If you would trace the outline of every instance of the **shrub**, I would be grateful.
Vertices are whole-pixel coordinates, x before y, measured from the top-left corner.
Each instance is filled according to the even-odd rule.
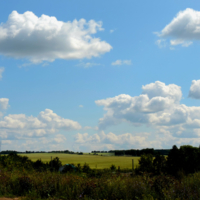
[[[159,155],[158,153],[153,161],[153,170],[154,174],[159,175],[162,173],[164,173],[166,170],[166,160],[164,156],[163,155]]]
[[[116,169],[116,167],[113,163],[110,167],[110,170],[115,171]]]
[[[77,172],[81,172],[82,171],[81,164],[79,162],[76,166]]]
[[[65,165],[64,170],[63,168],[62,173],[65,173],[72,172],[76,171],[76,169],[73,164],[67,164],[69,165]]]
[[[32,186],[32,180],[27,176],[23,176],[18,178],[17,177],[18,189],[18,190],[16,194],[20,196],[22,196],[29,192],[30,190],[31,192]]]
[[[151,154],[145,154],[141,155],[141,156],[139,160],[139,165],[135,170],[137,174],[140,174],[142,172],[152,173],[153,171],[153,155]]]
[[[62,166],[62,163],[58,157],[55,158],[51,161],[49,162],[49,166],[51,169],[51,171],[57,171],[60,169],[58,168]]]
[[[85,173],[89,173],[91,170],[90,166],[86,163],[85,163],[82,168],[82,171]]]

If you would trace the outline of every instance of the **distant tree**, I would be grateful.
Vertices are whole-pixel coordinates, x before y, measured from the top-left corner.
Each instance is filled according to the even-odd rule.
[[[166,160],[165,156],[159,154],[158,153],[153,161],[153,168],[154,174],[157,174],[158,175],[162,173],[166,172]]]
[[[50,170],[58,171],[59,167],[63,166],[62,165],[62,163],[58,157],[55,158],[51,161],[49,163],[49,167],[52,169]]]
[[[151,154],[142,154],[139,160],[139,165],[136,169],[136,173],[144,172],[151,173],[153,172],[153,155]]]

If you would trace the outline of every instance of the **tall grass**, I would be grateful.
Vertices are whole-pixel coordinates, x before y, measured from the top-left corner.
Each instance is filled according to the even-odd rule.
[[[22,196],[26,199],[32,200],[37,199],[73,199],[71,200],[80,199],[107,199],[111,200],[120,199],[164,199],[168,200],[175,199],[200,199],[200,173],[196,173],[188,176],[183,176],[182,180],[177,180],[170,176],[162,175],[152,177],[148,174],[144,174],[139,176],[134,175],[132,176],[124,176],[124,174],[108,172],[109,170],[97,177],[88,175],[84,173],[77,174],[73,173],[62,174],[48,171],[46,172],[37,172],[33,171],[29,172],[21,170],[12,170],[14,171],[0,170],[0,196],[8,196],[12,195],[17,196]]]

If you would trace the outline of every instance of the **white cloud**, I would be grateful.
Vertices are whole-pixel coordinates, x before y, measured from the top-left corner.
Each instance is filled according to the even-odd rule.
[[[195,40],[200,40],[200,12],[198,11],[196,11],[190,8],[185,9],[187,10],[181,11],[180,11],[174,19],[167,25],[165,27],[160,33],[157,33],[158,36],[162,38],[170,38],[170,44],[174,46],[177,45],[181,44],[183,47],[187,47],[192,44],[192,41]]]
[[[0,81],[2,79],[2,75],[5,69],[4,67],[0,67]]]
[[[131,65],[132,64],[131,60],[116,60],[116,61],[111,63],[111,65]]]
[[[95,133],[97,134],[90,135],[87,133],[82,134],[78,133],[74,138],[76,148],[78,145],[80,150],[83,147],[87,148],[88,151],[95,150],[102,150],[123,149],[128,149],[133,148],[138,149],[150,147],[154,147],[161,148],[160,142],[158,141],[151,141],[148,139],[149,135],[148,133],[140,133],[136,134],[126,133],[118,135],[114,134],[115,133],[110,132],[106,135],[103,130],[99,133]]]
[[[79,105],[80,108],[83,108],[83,105]]]
[[[7,98],[0,98],[0,110],[4,110],[8,109],[9,105],[9,99]]]
[[[75,121],[69,119],[65,119],[59,116],[51,110],[49,109],[45,109],[45,111],[41,111],[37,117],[29,116],[24,115],[26,114],[11,114],[4,117],[3,118],[0,122],[0,137],[3,138],[16,138],[21,139],[19,138],[38,137],[42,137],[50,135],[55,133],[59,131],[60,130],[68,131],[81,129],[81,127],[79,123]]]
[[[110,33],[112,33],[116,30],[112,30],[111,28]]]
[[[0,117],[4,116],[3,115],[3,111],[7,110],[9,107],[9,99],[7,98],[0,98]]]
[[[92,63],[89,62],[85,63],[80,63],[75,66],[85,67],[83,68],[89,68],[95,66],[99,66],[102,64],[96,63]]]
[[[86,19],[75,20],[71,22],[69,20],[68,22],[58,21],[55,17],[51,17],[46,15],[42,15],[41,17],[37,17],[33,12],[28,11],[20,15],[17,11],[13,11],[9,16],[7,22],[0,25],[0,54],[11,57],[18,58],[27,58],[32,62],[36,63],[44,61],[53,61],[56,59],[78,59],[96,57],[100,55],[110,51],[112,49],[111,45],[97,38],[91,36],[96,33],[103,30],[102,26],[102,22],[97,22],[93,20],[86,22]]]
[[[156,83],[151,83],[144,86],[142,86],[142,90],[143,90],[142,94],[147,94],[150,99],[152,99],[154,97],[159,97],[157,96],[163,97],[167,97],[174,100],[174,102],[178,102],[180,101],[182,96],[181,87],[174,84],[165,85],[165,83],[158,81],[154,82]]]
[[[189,91],[189,97],[192,98],[196,99],[200,99],[200,80],[193,80]]]
[[[13,150],[24,151],[28,150],[29,151],[43,151],[62,150],[66,150],[67,142],[67,140],[65,136],[61,134],[57,134],[52,137],[41,137],[40,139],[36,138],[27,139],[23,140],[2,140],[2,150]]]
[[[190,107],[180,103],[182,96],[181,87],[174,84],[165,85],[165,84],[161,82],[157,81],[155,83],[151,83],[144,86],[142,86],[143,91],[141,95],[132,97],[130,95],[122,94],[115,97],[95,101],[96,104],[100,106],[104,106],[104,108],[107,112],[99,121],[99,129],[104,129],[108,126],[115,125],[124,122],[128,122],[135,126],[140,126],[144,125],[149,126],[156,130],[164,129],[169,132],[176,137],[193,138],[200,136],[200,107],[196,107],[194,106]],[[194,85],[197,83],[193,81]],[[195,95],[199,94],[197,92]]]
[[[111,98],[100,100],[95,101],[96,104],[100,106],[104,106],[104,108],[107,112],[104,117],[99,120],[99,127],[104,129],[107,126],[113,124],[117,124],[121,121],[129,121],[136,125],[140,124],[144,124],[153,123],[157,118],[154,113],[159,113],[164,110],[168,110],[180,100],[182,95],[181,91],[179,86],[172,84],[166,86],[163,82],[155,81],[157,82],[146,85],[142,87],[143,91],[140,96],[131,97],[130,95],[122,94],[118,96]]]
[[[66,139],[67,140],[65,136],[61,134],[57,134],[56,137],[53,138],[53,141],[56,141],[54,142],[58,144],[65,143]]]

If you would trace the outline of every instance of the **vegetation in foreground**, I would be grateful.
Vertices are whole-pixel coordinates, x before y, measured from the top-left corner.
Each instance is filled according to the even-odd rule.
[[[29,173],[18,171],[9,172],[7,171],[0,171],[0,193],[2,196],[11,195],[27,197],[24,199],[73,199],[71,200],[80,199],[130,199],[199,199],[200,195],[200,173],[196,173],[192,175],[182,178],[181,181],[170,176],[162,175],[151,177],[145,173],[143,176],[126,177],[119,174],[104,174],[103,176],[97,177],[78,174],[62,174],[47,172],[42,173],[40,172],[35,172]]]
[[[200,199],[200,172],[196,172],[200,169],[199,153],[200,149],[189,146],[182,146],[179,150],[175,145],[167,158],[161,155],[157,155],[155,159],[151,154],[142,155],[139,161],[139,165],[133,174],[125,173],[129,170],[118,171],[115,165],[113,165],[108,169],[101,170],[91,169],[88,164],[81,165],[76,165],[76,171],[69,168],[63,173],[56,172],[61,163],[58,157],[50,162],[44,163],[40,160],[34,162],[25,157],[12,154],[7,156],[0,156],[0,163],[1,167],[0,176],[0,196],[21,196],[25,199],[79,199],[144,199],[163,199]]]

